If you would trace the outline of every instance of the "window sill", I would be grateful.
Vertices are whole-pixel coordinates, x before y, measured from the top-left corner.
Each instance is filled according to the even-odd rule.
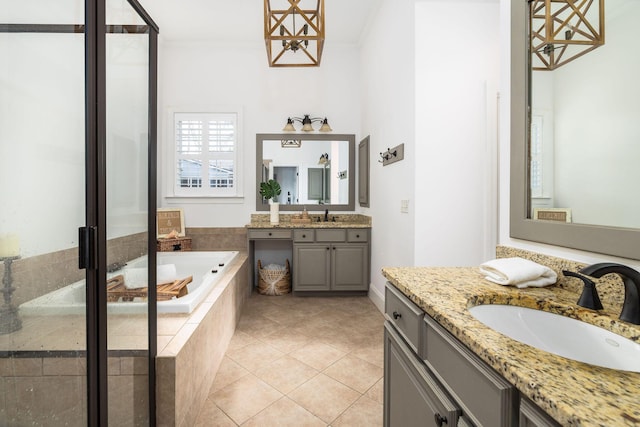
[[[232,196],[234,197],[226,196],[164,196],[164,200],[168,205],[177,204],[240,204],[244,203],[244,196]]]

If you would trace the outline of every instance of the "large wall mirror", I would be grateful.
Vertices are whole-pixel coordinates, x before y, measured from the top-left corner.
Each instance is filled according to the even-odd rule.
[[[269,179],[275,179],[281,185],[281,193],[278,199],[280,210],[291,211],[300,211],[305,208],[309,211],[353,211],[355,204],[355,135],[347,134],[305,134],[284,133],[280,134],[256,134],[256,190],[260,183]],[[269,204],[256,191],[256,210],[260,211],[269,210]]]
[[[562,66],[550,71],[533,71],[529,54],[529,1],[511,2],[511,62],[511,237],[640,260],[640,199],[637,186],[640,181],[640,129],[637,125],[640,114],[640,79],[640,52],[634,46],[640,35],[640,30],[635,23],[640,16],[640,2],[633,0],[605,0],[605,44]]]

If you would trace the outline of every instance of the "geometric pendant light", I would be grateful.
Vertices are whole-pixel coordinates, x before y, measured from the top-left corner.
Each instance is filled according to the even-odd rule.
[[[604,44],[604,0],[530,0],[530,33],[531,65],[533,70],[553,70],[571,61]]]
[[[324,11],[324,0],[264,0],[264,35],[269,65],[273,67],[307,67],[320,65],[325,36]]]

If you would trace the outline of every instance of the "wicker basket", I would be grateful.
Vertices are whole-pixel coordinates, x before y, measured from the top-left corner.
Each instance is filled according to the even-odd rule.
[[[192,242],[192,238],[188,237],[176,237],[178,238],[157,239],[157,251],[161,252],[182,251],[191,251]]]
[[[276,270],[267,270],[262,268],[261,260],[257,260],[258,274],[258,285],[257,287],[258,293],[265,295],[283,295],[291,292],[291,278],[289,262],[287,258],[285,268],[285,272],[284,276],[281,276],[281,272]]]

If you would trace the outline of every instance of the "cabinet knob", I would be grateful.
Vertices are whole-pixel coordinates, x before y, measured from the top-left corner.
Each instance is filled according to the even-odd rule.
[[[398,319],[402,317],[401,314],[402,313],[399,313],[395,311],[394,311],[392,315],[393,315],[393,318],[397,320]]]
[[[303,234],[302,237],[305,238],[306,238],[306,234]]]
[[[440,427],[444,424],[447,424],[447,419],[446,417],[442,417],[439,413],[437,413],[434,415],[434,419],[437,426]]]
[[[357,233],[356,238],[359,238],[361,236],[358,234]]]
[[[272,236],[272,233],[270,232],[267,234],[270,236]]]

